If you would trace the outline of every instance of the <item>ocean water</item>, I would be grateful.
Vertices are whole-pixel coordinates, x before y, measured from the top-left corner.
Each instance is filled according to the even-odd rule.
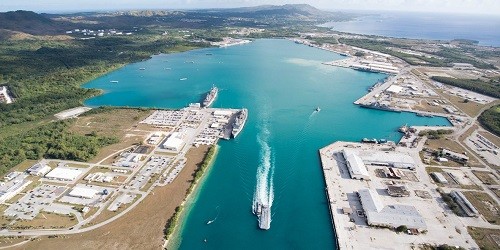
[[[479,41],[479,45],[500,46],[500,33],[498,27],[500,27],[500,16],[465,14],[435,13],[399,12],[383,12],[379,13],[361,13],[363,16],[351,21],[343,22],[330,22],[321,26],[332,27],[333,30],[359,34],[375,35],[402,38],[448,40],[459,39],[469,39]]]
[[[201,99],[214,83],[221,89],[214,107],[240,108],[244,107],[249,110],[249,117],[244,129],[235,140],[221,141],[217,158],[182,224],[180,235],[174,246],[181,249],[335,249],[335,237],[329,214],[319,156],[317,150],[337,140],[357,141],[364,137],[398,140],[400,136],[396,131],[400,125],[450,125],[446,119],[419,117],[413,114],[387,112],[360,108],[352,103],[366,92],[369,87],[386,75],[321,65],[321,62],[342,59],[340,55],[284,40],[268,40],[262,39],[243,46],[203,49],[176,54],[154,56],[151,60],[129,65],[86,84],[86,88],[100,88],[105,90],[105,94],[85,101],[88,106],[108,105],[145,107],[179,108]],[[256,193],[265,197],[271,205],[272,218],[271,227],[268,231],[259,230],[256,216],[252,214],[252,202]],[[321,112],[313,112],[319,105]],[[109,83],[116,79],[120,83]]]

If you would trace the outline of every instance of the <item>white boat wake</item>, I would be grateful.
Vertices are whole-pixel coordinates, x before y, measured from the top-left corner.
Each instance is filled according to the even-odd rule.
[[[270,131],[265,127],[263,131],[258,139],[261,149],[260,156],[261,156],[261,160],[258,167],[256,177],[256,185],[253,198],[252,209],[253,213],[259,217],[259,220],[269,220],[270,225],[270,218],[262,218],[261,214],[263,209],[266,209],[267,216],[270,216],[270,211],[274,198],[274,186],[273,182],[274,168],[274,161],[271,148],[268,143]]]
[[[207,224],[208,225],[216,221],[219,215],[219,211],[218,207],[219,208],[217,205],[216,209],[217,209],[217,213],[216,217],[212,220],[207,221],[206,225]]]

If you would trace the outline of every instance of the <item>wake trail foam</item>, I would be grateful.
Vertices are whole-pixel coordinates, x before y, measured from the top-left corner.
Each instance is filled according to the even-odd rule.
[[[269,140],[270,132],[267,127],[265,122],[264,126],[259,136],[258,141],[261,149],[260,152],[260,160],[256,175],[256,184],[252,207],[254,212],[256,211],[258,206],[261,205],[271,207],[274,199],[274,185],[273,181],[274,171],[274,162],[272,153],[272,149],[269,144]]]

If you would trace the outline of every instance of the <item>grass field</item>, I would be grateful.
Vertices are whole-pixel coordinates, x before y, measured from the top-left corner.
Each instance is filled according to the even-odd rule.
[[[471,236],[476,242],[479,246],[481,250],[493,250],[500,249],[500,245],[498,244],[497,243],[500,238],[500,229],[479,228],[475,227],[468,227],[468,231]]]
[[[495,185],[498,183],[494,177],[491,172],[487,171],[479,171],[473,170],[472,173],[483,183],[487,185]]]
[[[466,197],[486,220],[491,224],[500,225],[500,208],[493,198],[486,193],[482,192],[474,192],[468,191],[463,193]]]
[[[119,138],[120,142],[108,146],[101,149],[96,157],[89,162],[96,163],[102,160],[108,156],[130,146],[142,143],[147,135],[156,129],[145,126],[137,124],[153,112],[150,110],[130,109],[111,109],[95,114],[79,117],[75,123],[70,127],[70,131],[83,135],[95,133],[101,135]]]
[[[436,150],[440,148],[446,148],[459,153],[465,152],[465,150],[462,146],[452,139],[451,139],[445,137],[438,139],[428,139],[425,143],[426,147]],[[474,157],[470,156],[467,164],[470,166],[477,167],[485,167]],[[456,167],[460,167],[464,165],[453,161],[449,160],[451,161],[444,163],[435,163],[445,166]]]
[[[27,220],[17,221],[12,227],[14,230],[15,228],[22,229],[41,229],[62,228],[68,228],[72,226],[77,224],[77,220],[76,217],[72,216],[44,212],[40,212],[33,220]]]
[[[468,115],[472,117],[474,117],[478,116],[483,108],[490,106],[491,105],[486,105],[477,103],[472,101],[466,102],[464,102],[464,98],[459,97],[445,93],[444,94],[441,90],[439,93],[462,111]]]

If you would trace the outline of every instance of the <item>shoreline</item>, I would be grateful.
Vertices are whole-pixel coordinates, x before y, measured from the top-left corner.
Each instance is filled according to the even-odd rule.
[[[168,249],[171,247],[178,247],[181,241],[182,231],[188,218],[191,211],[199,196],[202,187],[210,173],[211,173],[212,167],[215,162],[220,149],[220,147],[217,143],[213,146],[214,150],[213,153],[208,160],[207,166],[204,170],[200,169],[207,159],[204,159],[203,163],[199,167],[195,172],[196,173],[199,171],[203,171],[201,177],[193,182],[189,188],[188,193],[183,201],[179,206],[181,209],[177,218],[174,222],[173,230],[171,234],[166,236],[163,246],[164,249]],[[206,153],[205,157],[207,157],[211,149]],[[175,213],[172,217],[176,217]]]

